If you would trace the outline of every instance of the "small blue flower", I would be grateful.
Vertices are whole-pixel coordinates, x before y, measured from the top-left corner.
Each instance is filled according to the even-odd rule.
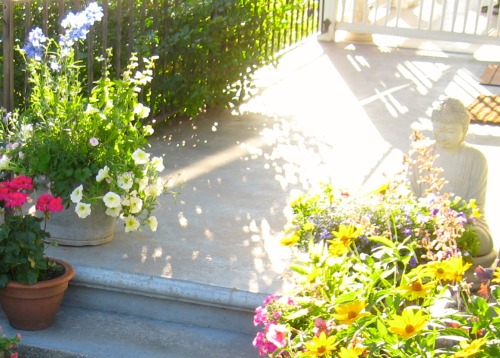
[[[96,21],[100,21],[103,16],[103,9],[94,2],[89,4],[86,9],[75,14],[71,12],[61,21],[61,25],[66,31],[59,43],[61,47],[68,46],[72,46],[72,42],[76,42],[80,40],[85,40],[90,28]]]
[[[90,24],[94,24],[94,22],[99,21],[102,19],[103,15],[103,11],[102,7],[98,6],[97,3],[94,2],[89,4],[85,10],[85,15],[86,13],[87,20]]]
[[[28,41],[22,49],[26,54],[28,58],[38,60],[36,61],[41,61],[43,53],[43,45],[47,40],[46,36],[43,33],[42,28],[36,27],[29,33],[28,37]]]

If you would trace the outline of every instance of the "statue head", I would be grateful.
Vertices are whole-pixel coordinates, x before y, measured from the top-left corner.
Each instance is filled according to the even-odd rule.
[[[462,102],[457,99],[451,98],[446,98],[433,110],[431,118],[433,125],[433,131],[437,146],[443,149],[452,150],[458,147],[464,142],[470,122],[470,116],[468,111],[462,103]]]

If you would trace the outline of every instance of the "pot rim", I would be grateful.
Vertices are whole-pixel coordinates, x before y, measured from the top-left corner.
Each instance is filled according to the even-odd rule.
[[[7,288],[9,287],[21,289],[25,288],[26,289],[41,289],[49,286],[53,286],[61,283],[70,281],[74,277],[76,273],[72,265],[65,261],[59,259],[48,257],[49,261],[55,262],[61,265],[65,268],[65,272],[60,276],[56,277],[57,278],[37,282],[33,285],[29,285],[25,284],[15,281],[9,281],[5,287]]]

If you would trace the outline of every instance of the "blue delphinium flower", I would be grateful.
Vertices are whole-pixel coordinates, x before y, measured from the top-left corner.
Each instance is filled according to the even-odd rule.
[[[61,21],[61,26],[67,31],[60,37],[59,44],[63,51],[68,48],[74,45],[75,42],[85,40],[90,28],[96,21],[100,21],[103,16],[103,12],[102,7],[99,6],[94,2],[88,5],[84,10],[75,14],[71,12]]]
[[[98,6],[97,3],[94,2],[89,4],[85,10],[85,13],[87,17],[88,22],[92,24],[94,24],[94,22],[99,21],[102,19],[103,15],[103,11],[102,7]]]
[[[34,59],[37,61],[41,61],[43,53],[43,45],[47,40],[46,36],[43,33],[42,28],[36,27],[29,33],[28,37],[28,41],[22,49],[26,54],[27,58]]]

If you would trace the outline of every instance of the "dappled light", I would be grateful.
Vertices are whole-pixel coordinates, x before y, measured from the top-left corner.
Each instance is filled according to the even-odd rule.
[[[259,70],[252,95],[243,103],[228,110],[209,110],[196,119],[177,119],[158,128],[151,143],[151,153],[163,156],[166,169],[164,176],[177,196],[161,198],[158,214],[159,226],[155,234],[143,229],[129,239],[118,226],[113,242],[98,248],[81,248],[91,252],[85,264],[105,265],[98,256],[104,255],[123,271],[136,272],[257,292],[283,292],[289,285],[287,268],[291,255],[289,249],[280,245],[287,219],[289,202],[299,194],[318,187],[321,182],[328,182],[347,191],[376,188],[383,180],[401,168],[402,156],[409,151],[411,130],[417,129],[430,136],[430,110],[435,102],[446,96],[454,96],[467,103],[481,93],[491,90],[477,83],[484,66],[453,56],[443,56],[443,52],[425,49],[409,50],[382,45],[374,46],[351,43],[322,43],[311,41],[284,56],[276,68],[270,67]],[[497,156],[500,146],[500,127],[472,125],[469,131],[471,143],[481,145],[489,156]],[[490,174],[492,183],[500,175],[499,170],[493,167]],[[65,247],[55,249],[73,255]],[[493,200],[488,203],[494,211],[496,204]]]

